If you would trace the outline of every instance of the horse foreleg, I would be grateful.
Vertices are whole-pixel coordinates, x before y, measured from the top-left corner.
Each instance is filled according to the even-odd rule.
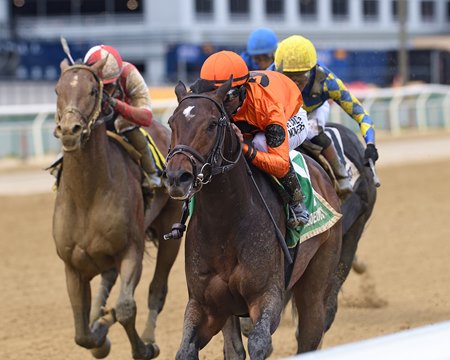
[[[283,306],[282,293],[277,296],[263,296],[263,303],[251,305],[249,311],[250,317],[254,325],[248,336],[248,349],[249,355],[252,360],[264,359],[268,357],[272,351],[272,341],[271,336],[278,326],[281,318],[281,314]],[[281,291],[275,290],[274,291],[270,291],[267,293],[278,293]]]
[[[215,317],[205,312],[200,304],[195,299],[190,299],[187,305],[184,317],[183,334],[181,344],[176,355],[176,360],[195,360],[199,359],[199,350],[203,348],[210,341],[212,337],[220,331],[224,325],[227,319],[223,318]]]
[[[245,359],[246,355],[244,347],[242,342],[240,322],[239,317],[234,316],[230,316],[224,326],[222,330],[223,335],[224,339],[224,359],[229,360],[241,360]]]
[[[157,255],[157,259],[153,278],[149,288],[148,299],[148,306],[149,312],[142,338],[145,343],[155,343],[155,332],[157,317],[162,310],[164,306],[168,290],[168,276],[177,256],[181,241],[182,240],[175,240],[165,241],[163,240],[159,242]]]
[[[134,359],[151,359],[159,354],[157,347],[153,345],[146,346],[138,334],[135,326],[137,309],[134,297],[134,291],[140,279],[142,271],[142,256],[135,247],[131,247],[123,259],[120,267],[121,287],[115,310],[117,321],[124,327],[130,342],[132,349],[132,354]]]
[[[73,312],[75,327],[75,341],[78,345],[89,349],[100,348],[106,343],[110,344],[106,337],[109,327],[113,324],[103,321],[98,323],[92,330],[89,326],[89,316],[91,300],[91,290],[89,281],[83,279],[77,271],[70,266],[66,264],[65,269],[67,288]],[[104,349],[104,356],[106,356],[109,352],[109,346]]]
[[[103,308],[105,306],[111,290],[116,281],[117,277],[118,277],[118,273],[116,269],[112,269],[101,274],[101,281],[99,289],[96,297],[93,303],[90,315],[90,323],[93,324],[95,320],[99,318],[104,315]]]

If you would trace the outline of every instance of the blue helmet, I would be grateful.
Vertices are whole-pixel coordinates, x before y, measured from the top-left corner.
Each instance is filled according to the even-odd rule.
[[[250,34],[248,39],[247,46],[247,51],[251,56],[265,54],[272,54],[276,51],[278,43],[278,38],[272,30],[268,28],[258,28]]]

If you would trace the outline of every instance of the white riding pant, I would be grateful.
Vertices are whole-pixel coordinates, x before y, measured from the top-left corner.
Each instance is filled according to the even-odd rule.
[[[309,127],[307,138],[310,139],[318,135],[320,131],[324,129],[329,117],[330,109],[330,105],[328,101],[325,101],[322,105],[311,112],[307,115],[308,119]]]
[[[308,120],[306,111],[301,107],[297,114],[296,114],[289,119],[287,123],[288,136],[289,146],[289,150],[293,150],[303,143],[304,140],[306,139],[309,132]],[[265,134],[262,132],[258,132],[254,137],[252,142],[256,150],[266,152],[268,151]]]

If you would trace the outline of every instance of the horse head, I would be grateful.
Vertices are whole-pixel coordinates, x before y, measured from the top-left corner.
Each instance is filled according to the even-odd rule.
[[[93,125],[100,115],[102,102],[103,84],[99,77],[100,72],[105,64],[107,59],[101,60],[91,66],[80,64],[69,65],[67,59],[60,63],[61,75],[55,89],[57,96],[56,126],[54,132],[54,136],[61,140],[64,151],[69,152],[78,149],[89,138]]]
[[[184,200],[188,199],[210,181],[213,175],[224,172],[235,165],[240,157],[241,151],[237,138],[230,126],[230,120],[223,103],[225,97],[231,86],[231,78],[218,88],[211,91],[195,93],[187,91],[185,85],[180,81],[176,87],[175,91],[179,103],[169,121],[169,125],[172,131],[171,142],[171,149],[166,159],[166,169],[164,173],[164,178],[171,197],[178,200]],[[224,155],[224,145],[226,141],[231,141],[231,147],[236,155],[236,159],[228,160]]]

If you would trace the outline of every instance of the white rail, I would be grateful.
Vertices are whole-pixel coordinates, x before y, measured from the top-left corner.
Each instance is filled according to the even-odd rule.
[[[10,149],[3,149],[8,145],[4,142],[0,141],[0,158],[7,156],[18,156],[22,158],[34,157],[39,159],[49,152],[59,152],[59,143],[52,136],[54,125],[55,104],[36,104],[34,105],[20,105],[0,106],[0,140],[3,137],[8,137],[13,139]],[[155,118],[166,124],[168,119],[173,112],[177,104],[176,99],[170,100],[157,100],[153,101],[152,106]]]
[[[450,86],[442,85],[413,85],[409,86],[395,88],[352,90],[352,94],[356,96],[362,103],[366,111],[370,113],[377,129],[385,130],[393,135],[400,135],[405,130],[414,128],[421,132],[425,132],[432,128],[443,128],[450,131]],[[348,124],[354,122],[341,110],[339,106],[332,106],[332,121]]]
[[[450,326],[450,321],[441,323],[404,331],[393,334],[322,350],[305,354],[301,356],[289,357],[284,360],[362,360],[397,360],[401,359],[416,360],[442,360],[450,358]]]
[[[364,107],[372,116],[376,129],[394,135],[400,135],[410,129],[414,129],[420,132],[439,129],[450,131],[450,86],[438,85],[416,85],[406,87],[383,89],[351,90],[353,94],[362,101]],[[55,104],[31,104],[27,105],[16,105],[0,106],[0,158],[7,156],[38,157],[50,152],[57,152],[59,144],[52,136],[54,124],[53,119],[55,111]],[[178,103],[174,98],[166,100],[154,100],[152,105],[155,116],[161,123],[166,123]],[[336,105],[331,107],[331,121],[345,124],[357,131],[357,124]]]

